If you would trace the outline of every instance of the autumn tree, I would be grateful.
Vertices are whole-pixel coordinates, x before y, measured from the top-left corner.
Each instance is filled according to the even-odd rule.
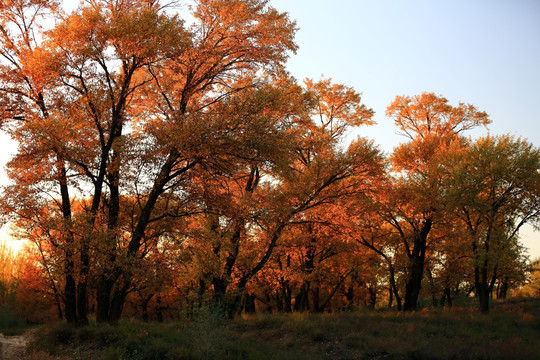
[[[17,185],[24,189],[24,194],[14,195],[21,200],[43,196],[50,188],[42,192],[44,182],[54,183],[55,198],[59,199],[57,204],[66,227],[64,233],[66,242],[74,243],[68,227],[72,217],[67,176],[67,163],[57,136],[52,136],[46,143],[41,140],[39,128],[45,128],[53,125],[53,99],[57,97],[47,70],[48,63],[44,52],[41,47],[43,23],[47,17],[57,14],[59,3],[55,1],[38,1],[14,0],[0,3],[0,36],[2,43],[0,70],[0,118],[4,130],[8,129],[14,138],[26,139],[20,142],[20,152],[18,158],[12,162]],[[64,269],[65,315],[69,322],[76,322],[76,286],[74,274],[74,253],[70,245],[64,248]]]
[[[6,193],[7,197],[28,199],[27,207],[41,195],[39,190],[29,194],[28,189],[59,187],[58,194],[48,191],[61,210],[67,227],[63,234],[70,237],[70,222],[80,222],[79,237],[65,242],[66,316],[70,322],[86,323],[88,307],[86,303],[90,274],[93,269],[92,250],[98,239],[107,255],[108,267],[97,274],[97,320],[102,321],[118,319],[131,282],[131,268],[140,256],[148,224],[173,210],[164,207],[159,215],[153,212],[163,195],[181,191],[190,171],[208,161],[225,161],[219,156],[229,151],[219,145],[234,145],[234,128],[225,128],[213,122],[211,108],[235,93],[258,84],[258,74],[278,74],[290,50],[296,49],[293,41],[294,25],[286,16],[269,7],[265,1],[197,1],[193,10],[194,22],[188,28],[177,15],[168,14],[158,2],[134,1],[97,1],[85,4],[66,16],[59,16],[52,32],[40,33],[36,15],[58,6],[52,2],[3,2],[2,15],[8,21],[18,21],[23,34],[14,38],[5,24],[3,34],[9,47],[3,52],[9,63],[3,69],[5,89],[2,96],[3,116],[13,136],[22,146],[11,164],[14,184]],[[87,204],[79,218],[73,219],[70,205],[74,196],[81,196]],[[129,232],[121,222],[123,213],[137,213]],[[135,211],[131,201],[124,201],[124,194],[130,192],[137,197]],[[75,275],[73,257],[76,253],[79,266]],[[31,164],[39,164],[39,172],[29,171]],[[21,103],[18,98],[30,99]]]
[[[504,273],[512,273],[508,267],[505,271],[504,266],[514,263],[514,267],[518,266],[521,253],[516,246],[516,238],[521,228],[528,223],[538,225],[540,210],[539,186],[540,182],[540,150],[524,140],[505,135],[497,137],[485,137],[472,142],[465,148],[454,148],[445,158],[448,173],[445,179],[448,193],[447,205],[459,220],[467,232],[467,238],[473,257],[474,281],[481,312],[489,312],[489,297],[497,280],[504,282]]]
[[[387,107],[386,115],[393,119],[401,134],[411,141],[399,145],[391,156],[393,176],[393,188],[390,193],[393,200],[386,208],[385,215],[388,223],[394,227],[400,235],[404,250],[409,259],[408,276],[404,301],[404,310],[414,310],[419,296],[424,269],[425,260],[429,245],[429,236],[438,219],[442,214],[440,208],[442,190],[439,184],[441,177],[438,159],[436,157],[445,152],[450,144],[458,144],[461,140],[461,133],[479,125],[487,125],[489,121],[487,114],[478,110],[474,106],[461,103],[456,106],[449,105],[447,99],[431,93],[425,93],[413,97],[399,96]]]
[[[212,288],[216,300],[224,303],[229,312],[236,310],[248,284],[271,260],[286,233],[299,221],[305,222],[316,221],[309,216],[314,209],[327,206],[352,193],[367,191],[368,185],[380,170],[380,155],[370,142],[360,139],[346,149],[340,148],[340,142],[347,127],[369,123],[372,112],[360,103],[360,96],[348,87],[323,80],[318,82],[307,81],[305,90],[291,83],[279,92],[265,93],[269,89],[257,92],[257,98],[241,97],[252,93],[248,90],[240,97],[236,96],[230,100],[242,99],[241,108],[236,108],[234,103],[227,107],[228,115],[224,118],[247,117],[245,111],[250,108],[252,101],[273,101],[282,105],[273,111],[268,110],[252,112],[250,123],[256,124],[260,117],[271,119],[275,116],[271,123],[280,124],[284,119],[290,126],[277,129],[259,127],[259,132],[268,134],[248,143],[252,155],[236,161],[239,167],[230,167],[231,161],[219,172],[226,177],[217,177],[210,171],[204,180],[194,185],[193,194],[198,192],[205,212],[200,222],[200,230],[193,241],[205,240],[207,245],[200,249],[198,262],[208,264],[199,284]]]

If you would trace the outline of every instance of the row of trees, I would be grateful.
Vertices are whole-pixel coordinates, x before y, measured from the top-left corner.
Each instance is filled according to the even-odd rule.
[[[163,309],[165,298],[176,305],[201,306],[206,298],[232,314],[242,308],[252,312],[256,303],[283,311],[302,310],[318,311],[355,306],[361,293],[368,294],[373,305],[381,287],[389,288],[389,298],[406,311],[416,308],[423,280],[429,279],[434,295],[442,288],[446,301],[451,301],[451,292],[470,286],[479,298],[482,311],[488,311],[489,294],[499,285],[501,294],[524,277],[526,262],[516,236],[524,223],[538,223],[540,150],[525,141],[505,136],[470,140],[462,134],[468,129],[490,123],[487,115],[469,104],[449,105],[446,99],[429,93],[397,97],[386,112],[408,139],[387,158],[367,139],[346,140],[351,128],[372,123],[373,112],[361,103],[360,95],[351,88],[327,80],[298,82],[283,70],[288,54],[296,49],[294,41],[295,23],[262,0],[196,0],[184,19],[166,5],[146,0],[92,0],[66,15],[56,0],[10,0],[0,3],[0,36],[4,45],[0,52],[0,116],[3,127],[20,145],[7,170],[12,184],[3,188],[1,212],[18,226],[20,237],[32,240],[40,260],[39,268],[61,315],[70,323],[86,324],[91,310],[99,321],[118,321],[128,300],[137,302],[146,314],[150,302]]]

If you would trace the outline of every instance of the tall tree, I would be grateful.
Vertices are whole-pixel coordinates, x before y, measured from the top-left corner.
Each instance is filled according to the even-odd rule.
[[[489,297],[498,278],[503,271],[503,265],[510,262],[507,258],[512,254],[519,256],[519,251],[515,251],[515,239],[523,225],[530,223],[538,226],[540,219],[540,150],[524,140],[514,138],[506,135],[497,137],[487,137],[479,139],[465,148],[455,148],[441,160],[446,162],[447,175],[445,179],[448,191],[447,204],[466,229],[473,257],[475,289],[478,297],[481,312],[489,312]]]
[[[228,170],[222,169],[221,174],[227,174],[227,178],[217,177],[212,172],[199,189],[208,214],[203,221],[202,233],[211,245],[201,252],[206,262],[213,257],[217,262],[209,268],[216,270],[205,274],[207,284],[212,283],[216,299],[225,300],[235,310],[247,285],[268,263],[286,230],[302,218],[304,222],[315,221],[309,216],[314,209],[331,204],[355,192],[365,192],[373,179],[381,170],[380,155],[370,142],[360,139],[346,149],[339,148],[346,127],[370,122],[372,112],[360,103],[360,96],[344,85],[333,85],[327,79],[316,83],[306,81],[306,90],[299,91],[297,86],[273,95],[266,93],[263,98],[281,104],[273,114],[279,117],[270,122],[282,128],[258,128],[260,132],[268,134],[248,143],[251,156],[245,156],[232,173],[231,161],[227,163]],[[246,112],[234,107],[227,107],[231,113],[224,118],[246,117]],[[258,117],[268,118],[272,114],[267,107],[265,112],[257,111],[253,113],[251,123],[256,123]],[[243,97],[242,108],[249,109],[247,98]],[[333,107],[338,109],[321,113],[321,109]],[[284,127],[283,120],[291,125]]]
[[[22,146],[12,163],[14,186],[6,195],[15,199],[24,191],[29,202],[39,198],[38,192],[28,193],[39,182],[42,189],[59,186],[61,197],[49,192],[53,199],[61,198],[65,221],[78,221],[82,230],[67,248],[66,276],[78,281],[66,289],[70,322],[86,323],[88,281],[93,270],[92,255],[97,241],[106,255],[108,267],[101,266],[98,274],[97,319],[103,321],[118,319],[131,282],[133,265],[140,256],[149,223],[172,212],[170,208],[160,207],[160,215],[153,212],[165,194],[181,193],[191,171],[207,162],[225,161],[235,143],[235,128],[220,125],[219,119],[212,118],[211,108],[234,93],[257,85],[263,80],[259,74],[278,74],[290,50],[296,50],[293,41],[294,25],[287,17],[258,0],[218,1],[197,1],[193,13],[195,20],[188,30],[177,15],[169,15],[158,2],[132,0],[128,1],[94,1],[84,4],[69,15],[60,18],[52,31],[42,34],[36,21],[20,20],[28,34],[38,34],[31,50],[18,54],[18,43],[8,48],[7,59],[16,59],[2,73],[8,83],[2,97],[3,118],[8,118],[12,135]],[[42,3],[30,2],[9,2],[1,14],[18,14],[21,6],[27,11],[44,8]],[[72,219],[69,207],[74,193],[88,201],[78,219]],[[40,116],[26,104],[12,100],[20,96],[21,85],[31,95]],[[131,228],[121,223],[123,214],[133,213]],[[71,260],[76,252],[79,264],[77,277]],[[137,202],[126,201],[124,195],[132,193]],[[48,85],[47,91],[34,95],[35,89],[45,89],[44,84]],[[39,176],[29,168],[39,164]],[[51,155],[58,155],[54,162]]]
[[[449,145],[461,142],[460,133],[479,125],[486,125],[490,122],[486,113],[478,110],[473,106],[461,103],[457,106],[449,105],[447,99],[431,93],[424,93],[413,97],[399,96],[387,107],[386,115],[393,119],[401,134],[411,140],[407,143],[400,144],[394,151],[391,158],[393,167],[392,171],[397,174],[393,180],[394,189],[391,193],[396,205],[386,206],[387,220],[400,234],[409,261],[408,276],[404,301],[404,310],[415,310],[420,291],[426,255],[429,243],[429,235],[441,213],[440,198],[441,190],[440,185],[441,174],[436,156],[445,152]]]
[[[74,270],[74,238],[70,229],[72,218],[67,172],[68,167],[59,134],[52,134],[47,141],[43,141],[42,130],[55,126],[54,114],[57,108],[52,104],[57,100],[56,85],[47,68],[51,65],[46,54],[41,47],[43,24],[47,18],[58,14],[60,2],[52,0],[37,1],[15,0],[0,3],[0,38],[3,45],[0,51],[3,60],[0,64],[0,118],[4,130],[8,131],[13,138],[21,139],[18,155],[11,164],[13,177],[24,194],[15,195],[15,198],[45,197],[52,193],[55,198],[59,199],[57,204],[64,222],[65,245],[63,249],[64,275],[64,295],[65,315],[68,322],[72,323],[76,322],[76,286]],[[53,188],[44,186],[48,181],[55,184]],[[11,188],[16,192],[20,190]]]

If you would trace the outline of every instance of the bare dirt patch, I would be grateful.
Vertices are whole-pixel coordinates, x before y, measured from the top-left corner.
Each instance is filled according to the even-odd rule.
[[[5,336],[2,334],[0,334],[0,360],[17,360],[24,359],[26,346],[28,341],[26,335],[18,336]]]

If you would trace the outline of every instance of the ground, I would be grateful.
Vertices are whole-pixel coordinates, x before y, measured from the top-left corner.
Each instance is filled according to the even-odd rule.
[[[0,360],[19,360],[23,358],[25,350],[27,343],[27,338],[25,335],[19,336],[5,336],[2,334],[0,334]]]

